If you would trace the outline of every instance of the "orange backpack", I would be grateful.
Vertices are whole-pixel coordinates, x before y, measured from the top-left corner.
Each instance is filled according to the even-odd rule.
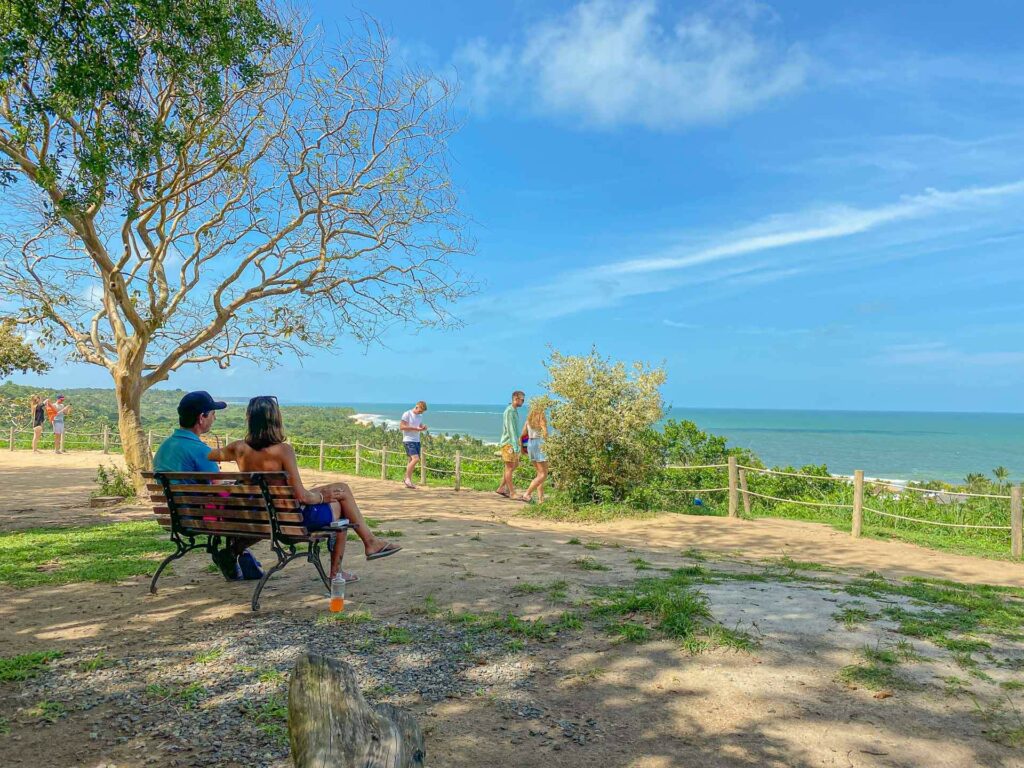
[[[48,420],[52,423],[57,415],[58,411],[57,406],[51,403],[47,403],[45,406],[46,413]]]

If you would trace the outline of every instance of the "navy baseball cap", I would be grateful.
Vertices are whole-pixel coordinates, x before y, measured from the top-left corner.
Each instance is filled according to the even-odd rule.
[[[179,416],[189,415],[194,416],[216,410],[225,409],[228,403],[221,401],[215,401],[209,393],[205,391],[194,391],[186,394],[179,403],[177,409]]]

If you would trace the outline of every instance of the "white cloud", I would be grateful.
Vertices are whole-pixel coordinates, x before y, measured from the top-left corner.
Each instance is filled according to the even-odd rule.
[[[972,187],[950,192],[931,190],[919,195],[907,197],[897,203],[870,209],[841,206],[799,214],[774,217],[748,233],[731,238],[711,247],[681,254],[673,252],[608,264],[598,268],[597,272],[605,276],[668,271],[677,270],[764,251],[861,234],[891,223],[925,217],[982,203],[988,200],[1024,193],[1024,180],[1006,184],[987,187]]]
[[[811,272],[888,261],[906,255],[907,243],[893,253],[857,253],[849,260],[824,260],[814,255],[797,259],[771,255],[792,247],[862,235],[890,224],[943,217],[942,225],[945,230],[954,225],[953,213],[967,211],[973,214],[983,205],[1024,194],[1024,180],[1001,185],[969,188],[945,192],[932,190],[875,208],[835,207],[774,216],[754,226],[720,236],[701,248],[692,245],[672,246],[644,256],[555,274],[549,283],[536,287],[537,308],[532,313],[539,321],[615,305],[631,297],[676,291],[681,296],[706,295],[710,286],[727,285],[730,290],[745,289],[790,278]],[[916,237],[936,237],[938,230],[930,225]],[[493,295],[480,298],[482,309],[493,306]]]
[[[717,2],[700,12],[666,18],[655,0],[582,0],[565,14],[536,23],[519,42],[495,45],[482,39],[471,40],[455,54],[455,62],[476,105],[482,107],[498,98],[512,99],[546,113],[566,116],[597,126],[638,125],[661,130],[718,121],[750,110],[801,87],[807,74],[808,59],[798,46],[788,46],[776,39],[776,19],[768,7],[756,2]]]

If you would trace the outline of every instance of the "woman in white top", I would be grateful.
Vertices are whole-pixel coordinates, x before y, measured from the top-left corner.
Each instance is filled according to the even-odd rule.
[[[548,462],[544,448],[544,444],[547,433],[547,424],[545,410],[545,402],[541,400],[531,401],[530,409],[522,433],[528,440],[527,448],[528,456],[536,470],[536,475],[522,496],[518,497],[523,501],[530,502],[535,491],[539,502],[544,503],[544,487],[548,474]]]

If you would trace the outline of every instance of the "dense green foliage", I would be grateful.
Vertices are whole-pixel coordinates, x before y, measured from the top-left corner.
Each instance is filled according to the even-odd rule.
[[[158,117],[141,108],[138,94],[148,79],[177,83],[180,90],[191,93],[193,99],[178,105],[194,115],[218,109],[222,101],[221,79],[229,72],[248,83],[262,75],[257,63],[266,45],[287,35],[281,26],[266,14],[257,0],[214,2],[206,0],[7,0],[0,15],[0,89],[7,97],[6,118],[21,141],[32,142],[45,135],[51,153],[42,160],[38,182],[48,190],[64,190],[54,203],[81,209],[103,197],[113,174],[119,169],[129,174],[147,166],[163,147],[176,148],[181,140]],[[60,117],[76,126],[74,134],[50,136]],[[12,182],[15,176],[8,174],[1,181]]]
[[[49,364],[45,362],[31,346],[15,333],[13,321],[0,319],[0,377],[5,377],[16,371],[41,373],[49,369]]]
[[[552,466],[557,468],[557,485],[576,501],[623,501],[633,490],[650,484],[660,467],[660,440],[654,426],[662,418],[664,409],[659,389],[666,379],[665,370],[636,363],[631,366],[602,357],[595,349],[585,356],[564,355],[554,349],[545,365],[548,375],[546,390],[551,400],[550,413],[551,432],[545,443]]]

